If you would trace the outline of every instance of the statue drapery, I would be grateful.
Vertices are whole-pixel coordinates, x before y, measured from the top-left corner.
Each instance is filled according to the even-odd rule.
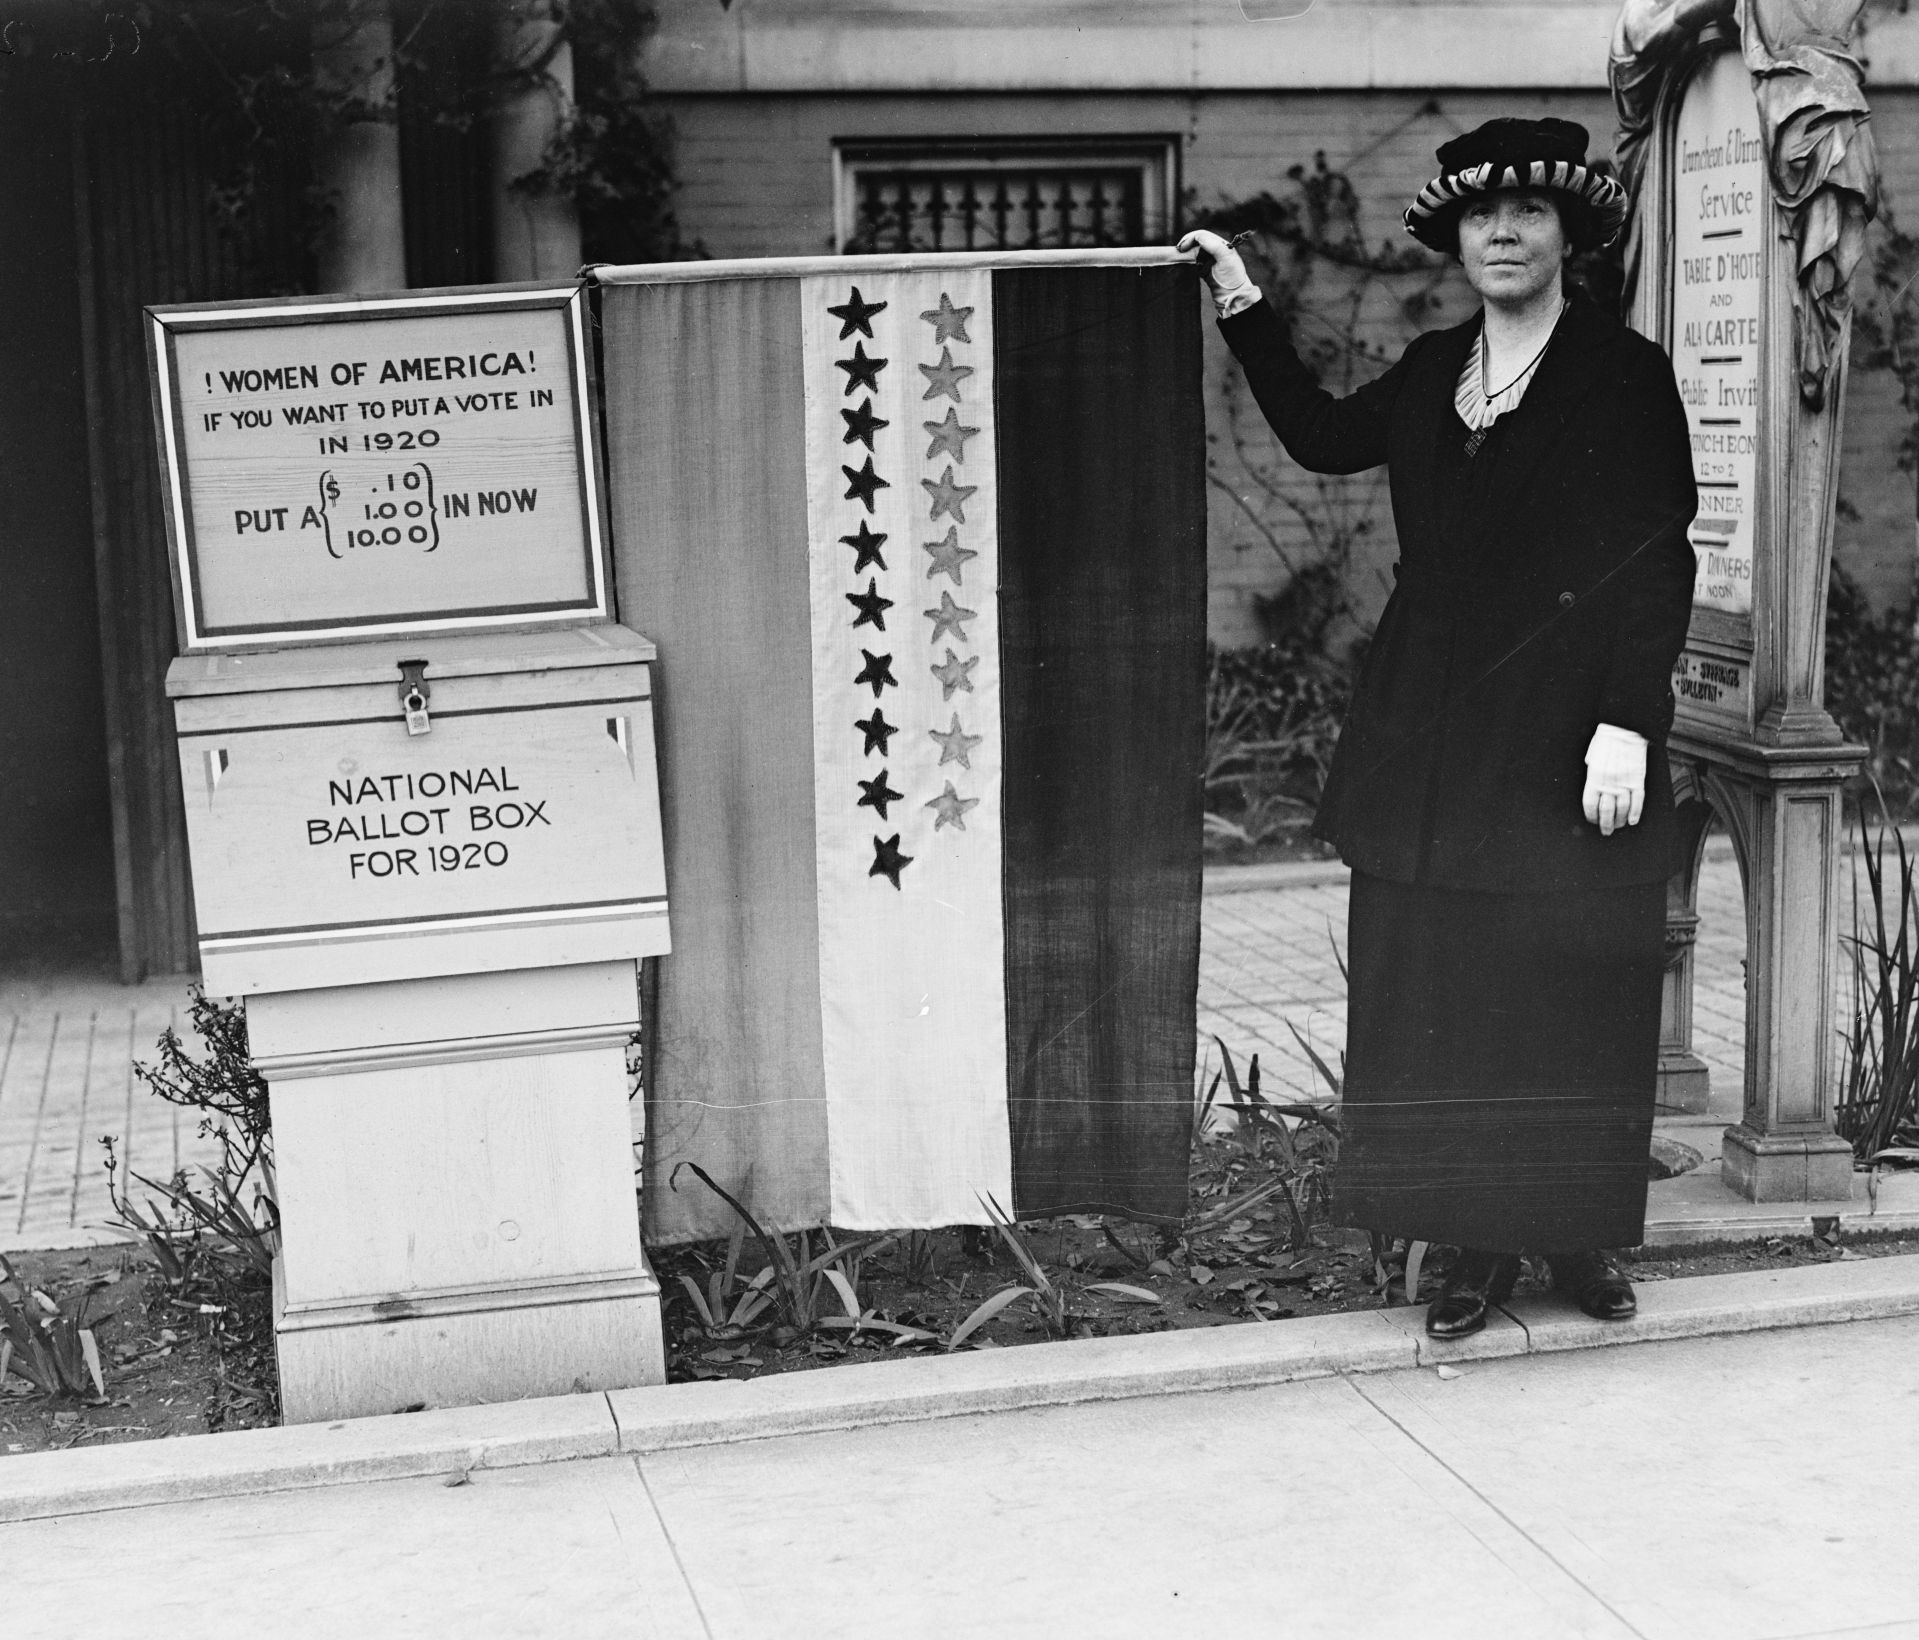
[[[1866,228],[1877,211],[1879,166],[1863,88],[1863,67],[1849,45],[1864,0],[1626,0],[1615,28],[1608,71],[1619,121],[1614,157],[1624,184],[1637,202],[1661,88],[1672,64],[1710,24],[1736,25],[1754,90],[1774,196],[1795,249],[1796,283],[1794,293],[1796,371],[1801,398],[1811,407],[1823,405],[1849,310],[1848,281],[1864,253]],[[1642,214],[1636,209],[1627,247],[1627,292],[1635,286],[1643,265]]]

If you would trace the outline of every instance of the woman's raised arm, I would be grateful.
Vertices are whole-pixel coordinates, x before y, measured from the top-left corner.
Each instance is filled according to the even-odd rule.
[[[1416,339],[1403,358],[1380,377],[1341,399],[1322,389],[1298,355],[1278,313],[1259,294],[1236,251],[1222,237],[1207,230],[1196,230],[1181,239],[1179,249],[1200,252],[1200,267],[1214,293],[1221,333],[1237,357],[1259,406],[1290,456],[1312,472],[1351,473],[1385,463],[1391,413],[1401,386],[1406,359],[1421,345]]]

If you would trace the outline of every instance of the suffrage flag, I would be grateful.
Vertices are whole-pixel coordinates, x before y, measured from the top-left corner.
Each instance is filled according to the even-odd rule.
[[[888,1229],[985,1222],[988,1196],[1018,1213],[1109,1211],[1170,1220],[1184,1212],[1195,1034],[1204,695],[1204,482],[1197,281],[1191,266],[1154,251],[818,259],[600,269],[609,470],[621,619],[659,644],[656,708],[674,945],[649,1004],[645,1213],[656,1241],[727,1233],[731,1212],[678,1164],[693,1161],[773,1224]]]

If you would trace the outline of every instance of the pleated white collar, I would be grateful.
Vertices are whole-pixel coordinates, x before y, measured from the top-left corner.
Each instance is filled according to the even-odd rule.
[[[1472,431],[1483,431],[1521,402],[1549,347],[1568,305],[1564,301],[1545,341],[1523,371],[1499,392],[1490,396],[1486,393],[1486,360],[1484,327],[1475,346],[1469,351],[1455,388],[1455,408],[1464,425]]]

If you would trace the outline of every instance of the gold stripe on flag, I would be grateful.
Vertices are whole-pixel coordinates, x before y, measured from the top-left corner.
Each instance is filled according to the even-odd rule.
[[[832,1223],[856,1230],[986,1222],[981,1195],[1011,1202],[1001,904],[1001,766],[991,272],[937,270],[809,276],[800,280],[807,452],[808,551],[813,642],[814,805],[821,1001]]]

